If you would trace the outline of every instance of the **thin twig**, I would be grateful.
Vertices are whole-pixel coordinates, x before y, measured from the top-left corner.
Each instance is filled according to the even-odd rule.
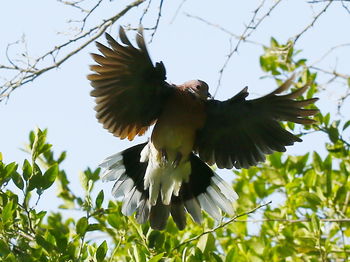
[[[235,222],[241,222],[252,223],[271,222],[281,222],[292,223],[311,222],[311,220],[306,218],[302,219],[256,219],[250,220],[252,219],[246,220],[235,220]],[[323,222],[346,222],[346,223],[350,222],[350,218],[338,219],[324,219],[320,218],[319,220]]]
[[[346,80],[350,77],[350,75],[348,75],[336,72],[335,70],[331,71],[326,70],[318,67],[313,66],[309,66],[309,68],[314,70],[319,71],[326,74],[332,75],[336,77],[342,78]]]
[[[80,31],[79,33],[83,32],[83,31],[85,27],[86,22],[89,17],[96,9],[97,8],[98,8],[103,0],[99,0],[88,12],[84,18],[83,18],[81,22],[82,22],[82,27],[81,25]]]
[[[308,1],[308,3],[312,3],[310,4],[317,3],[332,2],[332,1],[337,2],[335,1],[342,2],[350,2],[350,0],[314,0],[312,1]]]
[[[179,5],[175,12],[175,13],[170,22],[171,25],[175,20],[179,12],[183,6],[186,1],[187,0],[183,0]]]
[[[151,43],[153,40],[155,34],[157,30],[159,25],[160,19],[162,15],[163,0],[160,0],[159,9],[157,18],[156,23],[154,27],[154,30],[151,35],[149,43]]]
[[[263,46],[263,44],[258,42],[246,39],[242,39],[242,36],[236,34],[232,32],[218,24],[215,24],[198,16],[192,15],[188,13],[185,13],[186,16],[200,21],[208,25],[209,26],[214,27],[225,33],[234,38],[241,41],[257,45],[262,46]]]
[[[318,59],[312,63],[310,64],[313,66],[321,62],[322,61],[329,55],[336,50],[340,48],[346,47],[350,47],[350,43],[343,43],[345,44],[340,44],[332,47]]]
[[[82,12],[88,13],[89,11],[83,8],[79,5],[80,3],[86,1],[84,0],[77,1],[73,2],[60,0],[56,0],[59,2],[65,5],[66,5],[76,8]]]
[[[152,2],[152,0],[149,0],[147,5],[144,10],[139,20],[139,23],[140,25],[143,24],[143,19],[148,12],[149,9]]]
[[[313,19],[311,23],[306,26],[302,31],[295,36],[292,38],[294,38],[293,43],[295,44],[301,36],[311,28],[321,16],[322,14],[326,12],[329,7],[333,2],[333,0],[331,0]]]
[[[269,203],[262,204],[257,206],[251,210],[237,215],[233,217],[229,220],[226,222],[222,223],[214,228],[203,232],[203,233],[200,234],[181,243],[172,249],[174,250],[178,249],[180,247],[196,240],[197,240],[204,235],[215,232],[216,231],[232,223],[237,221],[237,218],[245,216],[253,213],[257,210],[269,205],[273,202],[271,201],[267,202]]]
[[[9,96],[16,88],[32,81],[44,73],[49,71],[55,68],[57,68],[74,55],[79,52],[92,42],[99,37],[112,25],[120,18],[124,15],[131,9],[141,4],[147,0],[137,0],[127,6],[121,11],[117,14],[105,20],[100,24],[92,28],[83,34],[72,39],[60,45],[55,47],[51,50],[45,53],[41,56],[36,59],[28,68],[22,68],[15,64],[10,59],[10,63],[13,67],[12,69],[16,69],[20,72],[0,87],[0,102],[4,99],[9,97]],[[86,37],[92,35],[90,34],[95,34],[89,38],[89,39],[57,61],[55,61],[49,66],[38,69],[36,67],[38,63],[46,58],[55,54],[63,48]],[[4,68],[7,66],[1,66]]]
[[[256,21],[256,17],[258,13],[263,6],[265,2],[265,0],[263,0],[259,6],[254,10],[253,15],[250,21],[243,31],[243,32],[239,38],[239,39],[234,48],[230,48],[230,51],[225,60],[220,70],[219,71],[219,77],[218,77],[216,89],[213,96],[215,97],[221,85],[223,74],[230,60],[234,53],[238,52],[238,49],[241,43],[247,40],[251,35],[259,26],[271,13],[281,2],[283,0],[279,0],[275,2],[265,14]]]

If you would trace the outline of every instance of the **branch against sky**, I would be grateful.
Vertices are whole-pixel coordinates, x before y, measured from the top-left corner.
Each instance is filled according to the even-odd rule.
[[[102,0],[94,1],[92,5],[88,0],[73,0],[69,1],[61,0],[56,0],[68,7],[75,8],[81,12],[82,18],[78,20],[69,20],[75,27],[76,32],[73,32],[74,36],[66,42],[55,46],[38,57],[31,57],[29,52],[26,48],[26,43],[24,38],[13,43],[9,43],[6,50],[7,63],[0,65],[0,70],[10,72],[12,76],[6,79],[0,78],[0,102],[9,98],[10,94],[19,87],[34,80],[38,77],[47,72],[59,67],[73,56],[81,51],[92,42],[99,37],[118,20],[132,9],[143,4],[144,8],[141,14],[138,22],[143,23],[144,17],[150,12],[152,8],[157,10],[156,15],[153,20],[154,25],[143,29],[152,31],[150,42],[151,42],[161,22],[163,4],[164,0],[137,0],[130,3],[117,13],[109,18],[103,20],[98,24],[87,28],[87,22],[93,13],[101,7]],[[188,17],[199,21],[209,26],[215,27],[228,35],[228,39],[230,43],[230,48],[218,72],[217,86],[213,96],[215,96],[219,90],[226,69],[234,54],[237,53],[242,44],[247,43],[264,46],[261,42],[250,40],[253,33],[258,30],[261,25],[275,11],[282,0],[273,1],[269,6],[267,0],[261,0],[252,12],[252,14],[242,32],[238,34],[205,19],[198,15],[189,14],[185,12],[184,15]],[[321,5],[320,10],[300,32],[294,36],[291,40],[294,44],[313,27],[317,24],[318,19],[324,15],[333,2],[337,3],[347,10],[348,1],[340,0],[338,1],[309,1],[310,6]],[[347,80],[349,74],[340,73],[335,70],[330,70],[313,65],[312,69],[319,72],[330,75],[335,78],[339,78]],[[23,44],[24,48],[20,57],[13,57],[9,51],[15,45]],[[171,20],[171,24],[175,20],[186,1],[181,1]],[[138,29],[128,25],[125,29]]]
[[[78,1],[59,1],[68,6],[71,6],[80,10],[86,14],[81,21],[68,21],[71,22],[81,22],[80,32],[71,39],[60,45],[54,47],[40,56],[30,60],[27,49],[24,53],[23,52],[25,60],[18,60],[9,56],[9,50],[14,44],[18,44],[20,42],[18,41],[8,44],[6,51],[6,56],[9,64],[0,64],[0,70],[9,70],[15,72],[14,76],[10,79],[5,79],[0,85],[0,102],[8,98],[13,91],[19,87],[34,80],[41,75],[51,70],[60,66],[69,59],[81,51],[88,45],[99,37],[118,20],[132,9],[147,1],[145,0],[137,0],[129,4],[123,9],[114,15],[106,19],[102,20],[102,22],[86,30],[85,27],[86,22],[89,17],[99,6],[102,1],[98,1],[91,9],[85,9],[80,4],[85,1],[83,0]],[[49,65],[43,66],[43,62],[48,60],[51,58]],[[77,42],[82,42],[79,46],[75,48],[72,45]],[[64,56],[59,56],[59,52],[65,52]],[[22,42],[26,43],[23,39]]]
[[[216,28],[229,36],[230,49],[221,67],[218,72],[218,76],[217,85],[214,93],[214,97],[219,90],[221,83],[223,77],[226,69],[234,54],[239,52],[238,50],[242,44],[246,43],[264,46],[264,44],[250,39],[251,35],[255,32],[265,19],[267,19],[275,9],[283,0],[279,0],[272,4],[264,14],[259,17],[257,16],[266,3],[266,1],[262,0],[255,10],[254,10],[251,18],[241,34],[236,34],[218,24],[211,22],[200,16],[185,13],[186,16],[201,22],[209,26]],[[321,1],[309,1],[310,4],[324,4],[324,6],[311,20],[298,34],[291,38],[293,45],[295,45],[297,41],[313,27],[314,27],[321,16],[325,14],[332,3],[337,1],[329,0],[325,0]],[[331,75],[332,77],[331,82],[340,77],[345,83],[349,78],[349,74],[340,73],[335,70],[326,69],[314,66],[321,61],[336,49],[344,47],[348,47],[349,43],[345,43],[334,47],[331,47],[329,51],[322,55],[320,59],[313,63],[309,68],[327,75]],[[341,3],[343,8],[349,10],[345,2],[349,2],[349,1],[340,0],[337,2]],[[233,39],[237,40],[236,44],[233,44]]]

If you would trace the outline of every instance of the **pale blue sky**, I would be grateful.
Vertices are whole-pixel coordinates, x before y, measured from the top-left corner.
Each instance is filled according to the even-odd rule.
[[[86,77],[88,73],[88,65],[92,63],[89,52],[96,52],[95,45],[90,45],[59,68],[40,76],[37,80],[20,88],[12,94],[7,104],[0,104],[0,149],[6,163],[14,161],[22,163],[26,155],[18,149],[28,140],[28,132],[36,127],[49,129],[48,139],[57,153],[67,149],[68,155],[63,166],[78,193],[78,172],[89,166],[94,169],[99,162],[109,155],[135,144],[145,141],[146,137],[139,138],[132,142],[119,140],[107,132],[95,119],[93,108],[93,100],[89,95],[90,87]],[[190,79],[201,79],[207,82],[213,92],[216,86],[219,70],[223,63],[230,47],[229,37],[217,29],[185,16],[184,12],[199,16],[211,22],[222,26],[236,34],[241,34],[260,1],[213,1],[187,0],[174,22],[170,23],[178,6],[183,1],[164,1],[163,14],[159,28],[149,49],[154,62],[162,59],[167,69],[168,80],[174,83],[181,83]],[[65,22],[70,19],[77,19],[81,13],[52,0],[40,0],[34,1],[14,0],[4,2],[0,11],[0,64],[4,63],[6,45],[19,39],[25,34],[30,56],[35,57],[49,50],[55,45],[69,39],[70,35],[58,34],[56,32],[68,32],[73,25]],[[274,81],[268,78],[260,79],[267,75],[260,70],[259,57],[263,52],[260,46],[247,43],[243,43],[228,65],[222,80],[222,85],[216,98],[221,99],[227,98],[241,90],[244,86],[248,86],[252,97],[264,94],[276,87]],[[331,48],[336,45],[350,42],[348,31],[350,20],[350,14],[338,3],[334,3],[309,31],[299,39],[295,48],[304,50],[299,56],[315,61]],[[302,31],[312,20],[313,16],[319,12],[324,4],[311,5],[302,0],[284,0],[251,36],[250,40],[268,44],[271,36],[282,42]],[[328,70],[333,70],[335,66],[339,72],[349,73],[349,48],[340,48],[319,65]],[[303,137],[304,141],[287,151],[294,154],[303,154],[312,150],[322,150],[325,137],[321,135],[310,135]],[[97,23],[102,19],[112,16],[124,5],[131,1],[105,1],[87,26]],[[332,85],[322,96],[317,105],[325,112],[330,110],[334,111],[339,85]],[[143,5],[133,10],[108,31],[116,37],[118,25],[132,24],[137,27],[139,17],[145,6]],[[157,8],[145,17],[145,26],[154,25]],[[224,171],[225,178],[233,178],[230,171]],[[0,71],[0,77],[8,76],[6,71]],[[266,6],[270,6],[275,1],[266,1]],[[320,83],[328,78],[320,75]],[[267,11],[265,7],[258,17]],[[103,185],[108,191],[111,185]],[[233,39],[231,44],[235,45],[237,40]],[[342,114],[349,116],[345,109]],[[103,36],[98,41],[105,42]],[[146,38],[151,36],[146,32]],[[133,38],[133,33],[129,34]]]

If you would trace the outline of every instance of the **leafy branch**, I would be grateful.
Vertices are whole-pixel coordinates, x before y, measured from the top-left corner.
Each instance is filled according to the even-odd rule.
[[[213,233],[219,229],[223,228],[228,225],[232,223],[237,221],[237,219],[241,217],[246,216],[253,213],[259,209],[260,209],[271,204],[273,202],[271,201],[268,202],[257,206],[249,211],[236,215],[227,221],[217,226],[212,229],[205,231],[202,233],[198,235],[183,242],[176,246],[173,250],[175,250],[181,247],[182,246],[197,240],[203,236],[207,234]]]

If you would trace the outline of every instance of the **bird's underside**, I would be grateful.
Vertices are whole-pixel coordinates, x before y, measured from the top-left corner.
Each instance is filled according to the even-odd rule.
[[[211,99],[207,84],[200,80],[193,80],[180,85],[173,85],[166,82],[166,72],[162,61],[153,65],[148,53],[141,29],[136,38],[137,48],[132,45],[121,27],[119,34],[121,44],[114,40],[110,35],[106,34],[109,47],[96,43],[102,55],[92,54],[97,64],[90,67],[94,73],[88,76],[93,88],[91,94],[96,100],[97,118],[107,130],[122,139],[127,138],[131,141],[137,135],[143,135],[150,126],[155,125],[150,139],[147,143],[136,145],[106,159],[100,166],[106,169],[101,179],[115,182],[112,192],[115,197],[123,196],[123,214],[130,215],[136,212],[137,222],[144,223],[149,219],[152,228],[163,229],[166,225],[170,213],[180,230],[186,226],[186,211],[200,224],[202,217],[201,208],[216,219],[221,219],[220,210],[231,215],[235,212],[231,203],[237,199],[237,195],[208,165],[216,164],[220,168],[247,168],[265,160],[265,155],[275,151],[284,152],[286,147],[302,140],[283,128],[280,121],[288,121],[301,124],[310,124],[315,121],[306,117],[316,114],[318,109],[303,109],[318,99],[300,99],[301,95],[308,89],[308,84],[285,95],[280,94],[294,85],[293,76],[271,93],[258,99],[246,100],[248,93],[247,87],[233,97],[225,101]]]

